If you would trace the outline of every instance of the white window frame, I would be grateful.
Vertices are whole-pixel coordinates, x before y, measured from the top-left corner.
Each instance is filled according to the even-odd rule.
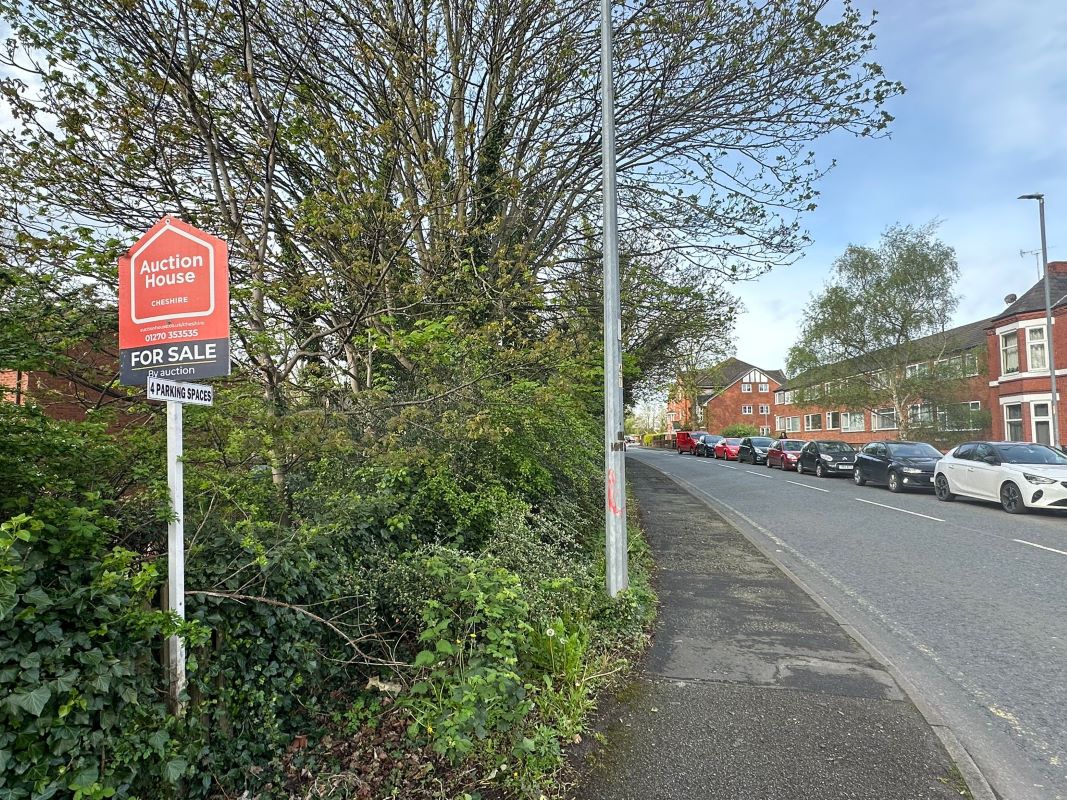
[[[828,411],[826,413],[825,430],[839,430],[841,427],[841,413],[836,411]]]
[[[851,432],[866,432],[866,412],[860,412],[841,412],[841,427],[840,429],[842,433]]]
[[[804,431],[823,431],[822,424],[823,420],[821,412],[812,414],[804,415]],[[818,427],[813,427],[811,423],[813,419],[818,421]]]
[[[760,426],[759,430],[760,432],[759,436],[771,436],[771,428],[768,426]]]
[[[953,428],[949,427],[948,412],[946,408],[938,408],[936,414],[937,418],[938,428],[945,431],[952,430],[977,430],[977,428]],[[974,400],[952,405],[967,405],[969,411],[981,411],[981,401]]]
[[[753,415],[753,405],[741,405],[741,415]]]
[[[1019,355],[1019,334],[1018,329],[1001,334],[999,338],[1001,373],[1003,375],[1014,374],[1020,372]],[[1013,369],[1008,369],[1008,359],[1007,357],[1010,352],[1014,352],[1015,365]],[[1014,347],[1010,348],[1006,346],[1005,341],[1010,338],[1014,338],[1015,342]]]
[[[758,391],[761,393],[766,393],[770,392],[768,383],[759,383],[758,386]]]
[[[800,416],[790,416],[788,417],[777,417],[776,421],[778,429],[787,433],[794,433],[800,431]]]
[[[759,414],[766,415],[770,414],[770,410],[771,408],[769,404],[759,404]]]
[[[1011,403],[1003,405],[1003,415],[1005,440],[1010,441],[1022,441],[1023,437],[1023,404],[1019,402],[1017,403]],[[1009,417],[1008,409],[1018,409],[1018,417]],[[1011,425],[1017,425],[1017,438],[1012,438]]]
[[[1027,372],[1048,371],[1048,362],[1047,339],[1044,325],[1039,325],[1026,328],[1027,349]],[[1035,366],[1034,357],[1035,350],[1041,353],[1041,366]],[[1034,334],[1040,331],[1040,339],[1034,340]]]
[[[741,393],[752,393],[752,383],[741,383]]]
[[[934,424],[936,419],[936,410],[932,403],[926,402],[916,404],[912,404],[908,409],[909,422],[913,424]]]
[[[774,402],[777,404],[785,404],[785,391],[779,391],[775,393],[775,397]]]
[[[895,409],[889,408],[883,408],[872,410],[871,416],[872,426],[872,431],[899,430],[899,422],[896,417],[896,413]],[[890,414],[893,418],[891,424],[885,424],[885,417]]]
[[[1047,444],[1052,444],[1051,407],[1051,400],[1035,400],[1030,402],[1031,431],[1032,435],[1031,441],[1036,442],[1040,441],[1036,432],[1038,422],[1047,423],[1049,435]],[[1046,413],[1039,417],[1036,412],[1036,406],[1044,405],[1046,408]]]
[[[929,375],[929,363],[925,362],[921,362],[915,364],[907,365],[905,369],[905,377],[909,379],[917,377]]]

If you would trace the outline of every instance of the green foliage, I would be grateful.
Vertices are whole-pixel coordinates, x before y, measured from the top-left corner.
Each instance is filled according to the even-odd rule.
[[[720,433],[723,437],[741,437],[758,436],[760,432],[759,427],[751,424],[739,423],[725,427]]]
[[[954,250],[936,239],[936,223],[920,227],[894,226],[885,231],[877,248],[853,245],[835,262],[831,282],[810,301],[800,338],[789,351],[788,364],[795,403],[853,411],[887,409],[895,410],[902,437],[914,437],[919,430],[937,428],[938,411],[971,399],[966,378],[976,373],[976,360],[982,357],[966,342],[956,340],[947,326],[960,300],[956,288],[959,272]],[[913,406],[926,405],[927,411],[913,412]]]

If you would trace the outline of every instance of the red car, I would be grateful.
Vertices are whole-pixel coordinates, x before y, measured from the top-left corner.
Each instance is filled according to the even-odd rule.
[[[739,447],[742,440],[740,437],[731,437],[722,439],[715,444],[714,450],[715,458],[719,458],[729,460],[737,460]]]
[[[769,449],[767,457],[767,468],[777,466],[783,470],[796,470],[797,461],[801,450],[806,443],[804,440],[782,439],[775,441]]]
[[[688,453],[692,455],[696,455],[696,447],[702,436],[706,434],[706,431],[678,431],[676,435],[676,449],[678,454]]]

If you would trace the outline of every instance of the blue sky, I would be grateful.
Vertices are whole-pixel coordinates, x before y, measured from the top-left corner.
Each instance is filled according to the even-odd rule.
[[[1023,292],[1039,278],[1036,256],[1020,257],[1019,251],[1040,248],[1037,203],[1015,199],[1021,193],[1044,192],[1050,260],[1067,260],[1067,0],[857,0],[861,9],[878,9],[876,59],[889,77],[904,82],[908,92],[888,106],[896,119],[889,139],[864,140],[841,136],[824,139],[816,149],[821,158],[838,160],[838,166],[821,185],[820,207],[805,220],[814,242],[799,262],[735,288],[746,307],[736,327],[737,357],[765,368],[782,368],[810,293],[824,285],[833,261],[851,243],[875,245],[882,230],[896,222],[920,225],[938,217],[942,222],[938,236],[956,250],[961,270],[961,303],[954,323],[962,324],[995,314],[1004,308],[1004,295]]]

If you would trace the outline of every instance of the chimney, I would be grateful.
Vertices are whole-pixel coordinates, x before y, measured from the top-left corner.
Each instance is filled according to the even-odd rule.
[[[1048,264],[1049,274],[1067,274],[1067,261],[1050,261]]]

